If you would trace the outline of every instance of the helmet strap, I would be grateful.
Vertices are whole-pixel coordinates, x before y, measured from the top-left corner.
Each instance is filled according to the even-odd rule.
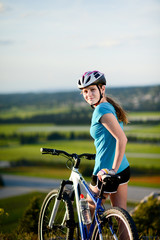
[[[97,103],[91,105],[91,106],[93,109],[95,105],[96,107],[100,102],[103,97],[103,94],[102,94],[99,86],[97,85],[96,85],[99,91],[100,95],[100,97]]]

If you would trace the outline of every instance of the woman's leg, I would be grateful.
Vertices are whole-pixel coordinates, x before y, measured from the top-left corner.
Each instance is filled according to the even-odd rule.
[[[95,208],[95,204],[94,203],[88,194],[87,195],[87,199],[91,213],[92,218],[94,213]],[[98,190],[97,186],[94,186],[90,185],[90,188],[95,195],[98,195],[99,193],[99,188]],[[105,197],[102,201],[102,204],[104,204],[106,199],[108,198],[108,194],[103,194],[104,198]]]
[[[94,203],[88,194],[87,195],[87,199],[91,213],[91,216],[93,216],[95,208],[95,204]],[[94,194],[98,195],[99,191],[97,187],[98,186],[94,186],[90,185],[90,188]]]
[[[127,184],[119,185],[118,190],[117,192],[110,195],[111,203],[113,207],[119,207],[124,209],[127,210],[127,190],[128,184],[126,183]],[[129,239],[128,238],[128,232],[127,232],[125,227],[123,223],[119,219],[119,240]]]
[[[114,207],[114,206],[123,208],[123,209],[127,210],[127,195],[128,183],[124,183],[126,184],[119,185],[117,192],[110,195],[110,198],[112,206]]]

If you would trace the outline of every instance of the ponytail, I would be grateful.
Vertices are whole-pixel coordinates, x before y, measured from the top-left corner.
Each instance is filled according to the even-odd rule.
[[[119,122],[123,122],[125,124],[129,123],[128,122],[127,114],[123,108],[111,98],[107,96],[106,99],[115,109]]]

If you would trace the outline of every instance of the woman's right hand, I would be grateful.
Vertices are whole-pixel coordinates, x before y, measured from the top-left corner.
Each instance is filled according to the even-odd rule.
[[[108,175],[106,174],[110,175],[114,175],[117,173],[113,170],[115,169],[108,170],[110,169],[105,168],[103,169],[101,169],[98,173],[97,175],[99,180],[102,181],[104,177],[104,175]]]

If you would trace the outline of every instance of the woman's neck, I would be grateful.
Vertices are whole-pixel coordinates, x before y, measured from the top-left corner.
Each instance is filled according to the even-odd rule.
[[[99,103],[95,104],[94,107],[96,107],[100,104],[106,102],[108,102],[105,96],[104,96]]]

